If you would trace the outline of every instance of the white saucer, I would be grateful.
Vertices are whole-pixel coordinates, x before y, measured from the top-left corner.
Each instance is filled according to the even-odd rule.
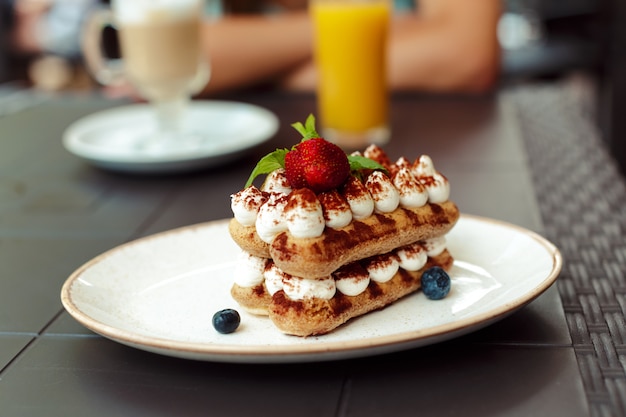
[[[134,173],[166,173],[187,171],[224,164],[236,158],[246,151],[268,140],[276,133],[279,123],[278,118],[268,110],[249,104],[224,101],[193,101],[190,106],[186,122],[191,129],[206,139],[193,148],[172,149],[165,153],[156,154],[139,150],[133,144],[133,138],[150,134],[155,128],[152,110],[148,104],[136,104],[114,108],[89,115],[73,123],[64,132],[63,143],[67,150],[95,165],[110,170]]]

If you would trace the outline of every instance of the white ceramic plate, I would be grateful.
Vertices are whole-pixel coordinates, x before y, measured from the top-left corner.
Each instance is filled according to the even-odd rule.
[[[82,266],[69,277],[62,289],[62,302],[67,311],[86,327],[106,337],[130,346],[167,355],[192,359],[232,362],[281,362],[314,361],[355,357],[396,351],[434,343],[474,331],[506,316],[536,298],[552,284],[560,272],[562,260],[559,250],[539,235],[516,226],[488,219],[464,215],[448,236],[448,247],[457,259],[451,271],[453,289],[444,300],[430,301],[420,292],[409,296],[388,307],[353,320],[325,336],[302,338],[281,334],[267,318],[241,313],[242,321],[237,331],[227,335],[218,334],[212,327],[211,318],[220,309],[238,307],[229,294],[234,263],[238,249],[229,237],[226,220],[180,228],[131,242],[106,252]]]
[[[156,129],[153,110],[146,104],[136,104],[117,107],[92,114],[78,120],[68,127],[64,133],[63,142],[67,150],[95,165],[110,170],[132,173],[166,173],[186,171],[227,163],[248,150],[268,140],[276,133],[279,123],[277,117],[268,110],[250,104],[225,101],[197,101],[192,101],[186,121],[188,129],[205,138],[201,143],[193,147],[174,149],[159,153],[138,150],[135,144],[139,138],[147,136]]]

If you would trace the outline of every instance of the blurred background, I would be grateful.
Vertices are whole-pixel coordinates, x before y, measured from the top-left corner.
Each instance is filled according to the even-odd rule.
[[[626,123],[616,116],[626,105],[626,63],[624,58],[626,50],[626,2],[617,0],[502,0],[503,12],[498,29],[498,38],[502,47],[502,69],[499,85],[503,87],[535,80],[552,81],[576,74],[582,74],[593,83],[599,123],[615,155],[622,161],[626,160],[626,144],[617,139],[626,134]],[[106,5],[106,0],[0,0],[0,28],[2,32],[0,56],[0,88],[28,87],[50,92],[62,91],[89,92],[98,86],[84,69],[80,52],[79,33],[84,18],[93,7]],[[114,29],[106,33],[106,50],[112,56],[118,55]],[[207,13],[217,16],[225,9],[218,0],[207,0]]]
[[[586,71],[599,76],[607,69],[613,37],[611,22],[619,2],[610,0],[503,0],[503,13],[498,32],[503,54],[501,83],[517,82],[534,78],[549,78],[560,77],[575,71]],[[89,89],[96,85],[82,67],[78,34],[84,18],[91,8],[108,2],[103,0],[1,0],[0,21],[2,33],[2,57],[0,61],[0,82],[13,82],[46,90]],[[107,46],[111,55],[117,54],[114,31],[110,30]],[[212,0],[207,2],[207,13],[220,14],[220,5]]]

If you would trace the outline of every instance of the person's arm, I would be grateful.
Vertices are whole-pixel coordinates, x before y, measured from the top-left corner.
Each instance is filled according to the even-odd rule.
[[[500,50],[497,38],[497,25],[500,15],[500,0],[419,0],[419,12],[394,17],[391,24],[389,44],[389,81],[391,90],[414,90],[438,92],[482,92],[491,88],[497,79],[500,65]],[[312,90],[315,86],[316,74],[313,62],[307,62],[283,78],[283,88],[294,90]]]
[[[390,36],[389,53],[389,76],[391,88],[397,90],[408,90],[480,92],[492,87],[498,76],[500,64],[500,49],[497,37],[497,26],[500,15],[500,0],[480,0],[476,1],[456,0],[420,0],[418,14],[394,19]]]
[[[203,29],[206,46],[211,63],[211,78],[206,89],[207,93],[237,88],[243,88],[261,83],[277,81],[280,77],[311,59],[312,44],[310,19],[304,11],[277,16],[259,16],[255,15],[226,17],[220,20],[206,23]]]

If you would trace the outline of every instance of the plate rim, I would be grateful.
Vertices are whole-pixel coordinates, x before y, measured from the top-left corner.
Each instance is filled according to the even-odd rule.
[[[473,331],[486,326],[511,314],[532,301],[552,286],[560,274],[563,264],[563,257],[557,246],[538,233],[518,225],[501,220],[469,214],[461,214],[460,220],[483,222],[510,229],[527,236],[542,247],[552,259],[551,269],[538,285],[516,298],[493,309],[473,316],[424,329],[415,329],[382,336],[359,339],[351,342],[341,341],[319,342],[308,344],[254,346],[234,344],[217,344],[181,341],[158,337],[142,335],[110,325],[90,316],[81,310],[72,299],[71,291],[74,284],[87,269],[117,252],[152,239],[158,239],[199,228],[217,226],[230,220],[228,218],[193,224],[163,231],[126,242],[112,248],[94,257],[77,268],[66,280],[61,289],[61,300],[64,308],[72,317],[89,330],[120,343],[140,349],[176,357],[227,362],[269,363],[274,362],[303,362],[308,357],[316,356],[315,360],[322,360],[324,355],[334,358],[355,357],[368,355],[377,350],[391,351],[387,347],[394,346],[393,351],[435,343],[418,343],[426,338],[446,340],[458,334],[463,334],[463,330]]]
[[[280,122],[275,113],[263,107],[250,103],[226,100],[192,100],[189,106],[200,108],[214,108],[218,106],[232,108],[245,108],[265,118],[268,124],[267,132],[262,135],[257,134],[255,139],[245,146],[235,146],[215,151],[207,149],[191,151],[170,156],[128,155],[111,157],[107,155],[103,156],[90,150],[81,142],[80,138],[87,127],[96,120],[129,111],[138,112],[149,110],[149,103],[135,103],[115,106],[88,114],[72,122],[64,131],[62,137],[63,144],[67,151],[81,158],[106,166],[123,165],[143,167],[159,164],[190,163],[207,159],[223,157],[257,146],[271,139],[279,129]]]

